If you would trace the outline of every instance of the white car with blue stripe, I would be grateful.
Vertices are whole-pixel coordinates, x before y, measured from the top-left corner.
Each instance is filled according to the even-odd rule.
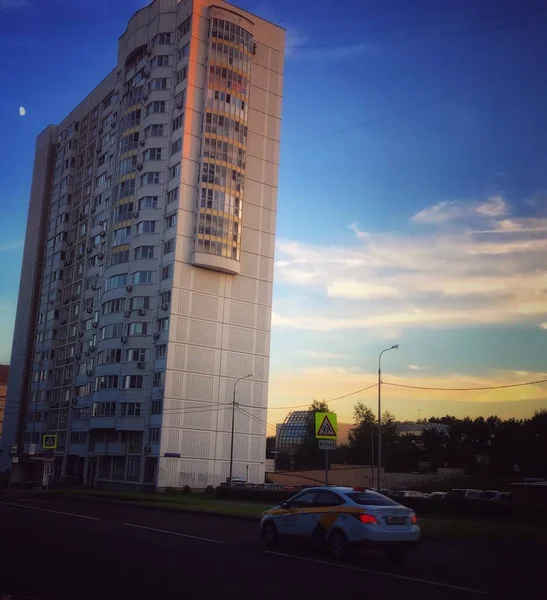
[[[411,510],[373,490],[365,488],[337,487],[328,487],[324,486],[305,489],[288,500],[263,513],[260,525],[261,535],[266,546],[270,548],[282,540],[305,541],[325,544],[329,554],[335,558],[342,558],[349,553],[352,547],[363,546],[382,548],[392,558],[402,558],[407,551],[417,544],[420,538],[420,531],[415,513]]]

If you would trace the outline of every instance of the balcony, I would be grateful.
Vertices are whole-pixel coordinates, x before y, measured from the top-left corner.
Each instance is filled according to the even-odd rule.
[[[89,429],[114,429],[116,424],[116,416],[95,416],[90,419]]]
[[[125,442],[95,442],[94,447],[91,451],[97,454],[114,455],[125,455],[127,446]]]
[[[117,417],[115,426],[116,430],[133,431],[144,431],[144,416],[126,416],[124,417]]]

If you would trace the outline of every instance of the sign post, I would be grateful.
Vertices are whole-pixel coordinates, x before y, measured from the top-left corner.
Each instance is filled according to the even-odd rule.
[[[315,414],[315,436],[318,441],[319,439],[319,448],[325,452],[325,485],[328,485],[328,479],[329,461],[328,452],[336,449],[337,429],[337,416],[335,413],[317,412]]]

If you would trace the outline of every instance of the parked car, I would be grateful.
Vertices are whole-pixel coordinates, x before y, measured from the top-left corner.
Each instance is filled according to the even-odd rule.
[[[461,500],[470,499],[474,500],[479,499],[482,490],[472,489],[458,489],[456,488],[449,491],[444,498],[446,500]]]
[[[489,490],[481,492],[479,499],[487,502],[506,502],[510,501],[511,497],[511,492],[504,492]]]
[[[427,498],[427,494],[418,491],[402,490],[398,490],[391,492],[390,497],[398,500],[405,498]]]
[[[383,549],[390,558],[399,559],[410,549],[417,544],[420,538],[420,531],[415,513],[411,510],[375,491],[363,488],[321,486],[303,490],[288,500],[263,513],[260,525],[260,532],[266,548],[271,548],[281,541],[287,541],[315,543],[324,545],[331,556],[340,559],[345,557],[352,547],[374,547]]]
[[[447,494],[447,492],[441,491],[437,491],[429,494],[427,497],[430,500],[442,500]]]

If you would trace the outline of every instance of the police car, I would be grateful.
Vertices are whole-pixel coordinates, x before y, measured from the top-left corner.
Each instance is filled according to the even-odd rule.
[[[261,536],[267,548],[271,548],[282,540],[307,541],[325,544],[328,552],[334,558],[341,559],[347,555],[354,546],[382,547],[390,558],[399,559],[420,540],[420,531],[415,513],[411,510],[373,490],[365,488],[337,487],[314,487],[305,489],[288,500],[263,513],[260,525]]]

